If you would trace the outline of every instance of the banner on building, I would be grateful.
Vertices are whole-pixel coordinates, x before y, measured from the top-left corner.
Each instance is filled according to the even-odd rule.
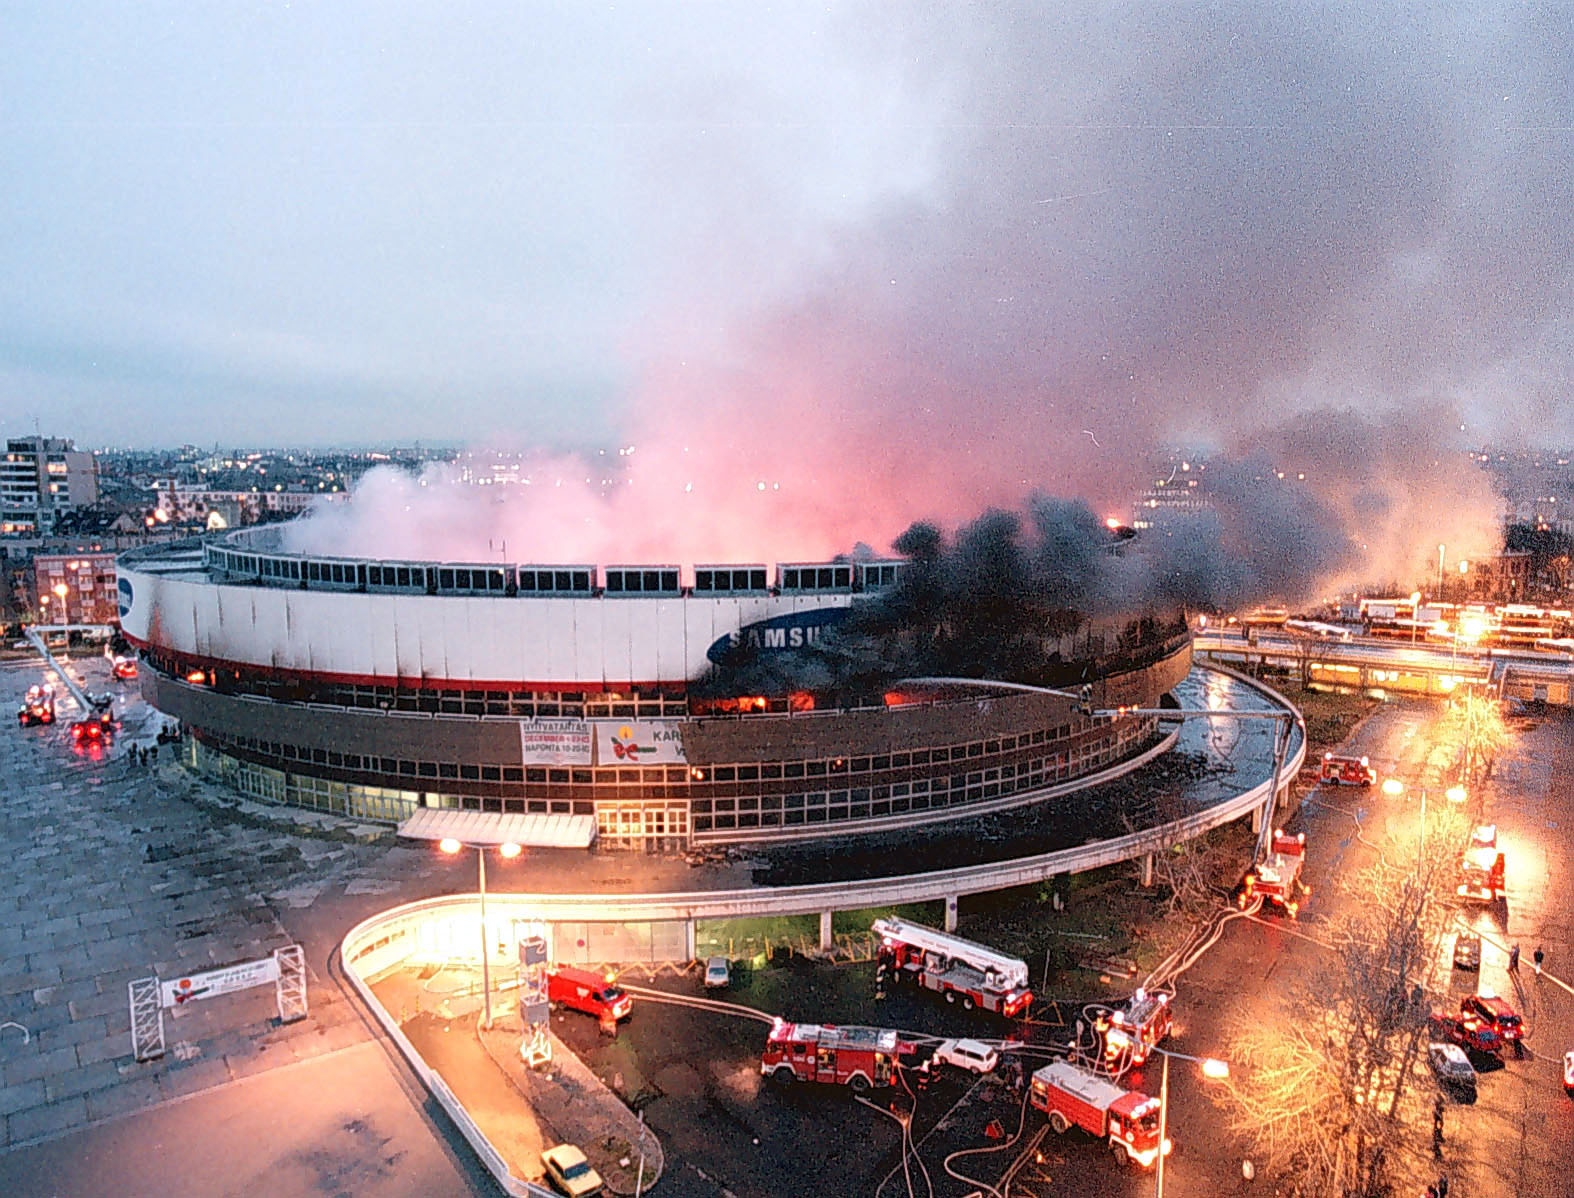
[[[592,735],[590,727],[580,719],[533,719],[520,722],[523,763],[527,765],[590,765],[592,758]]]
[[[594,721],[598,765],[681,763],[686,762],[681,733],[681,724],[676,721]]]

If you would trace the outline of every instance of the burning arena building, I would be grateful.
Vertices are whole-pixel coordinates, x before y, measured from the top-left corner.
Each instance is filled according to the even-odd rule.
[[[797,682],[769,665],[835,639],[834,631],[901,590],[906,560],[698,566],[517,565],[326,558],[286,551],[277,526],[231,532],[222,539],[137,550],[119,559],[121,627],[143,655],[141,686],[148,703],[187,726],[188,763],[252,797],[395,823],[430,808],[558,817],[604,848],[673,851],[698,845],[810,839],[902,828],[1052,800],[1145,759],[1165,743],[1153,717],[1093,718],[1078,711],[1082,686],[1096,707],[1154,707],[1190,670],[1191,648],[1184,618],[1069,633],[1051,686],[954,676],[877,680],[852,689]]]

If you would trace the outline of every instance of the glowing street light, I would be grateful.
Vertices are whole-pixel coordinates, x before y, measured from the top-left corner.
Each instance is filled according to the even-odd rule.
[[[1420,829],[1417,870],[1419,874],[1425,850],[1425,832],[1427,790],[1423,787],[1420,791]],[[1385,780],[1382,785],[1382,789],[1385,794],[1391,796],[1398,796],[1403,794],[1405,789],[1403,782],[1396,778],[1391,777]],[[1461,787],[1461,797],[1463,797],[1463,792]]]
[[[483,1030],[490,1030],[492,1023],[490,973],[489,968],[490,942],[487,929],[486,910],[486,882],[485,851],[488,845],[484,843],[466,843],[451,837],[439,840],[438,847],[442,852],[453,855],[468,847],[477,849],[478,875],[478,886],[482,951],[481,957],[483,978],[484,1013],[482,1025]],[[519,856],[522,847],[516,843],[507,842],[496,845],[501,857],[509,859]]]
[[[1214,1058],[1202,1058],[1179,1053],[1154,1046],[1152,1050],[1161,1054],[1163,1061],[1161,1073],[1159,1148],[1157,1157],[1155,1198],[1163,1198],[1164,1188],[1164,1171],[1167,1141],[1168,1087],[1169,1062],[1172,1057],[1200,1065],[1203,1076],[1210,1079],[1224,1079],[1229,1077],[1229,1067],[1226,1061]]]

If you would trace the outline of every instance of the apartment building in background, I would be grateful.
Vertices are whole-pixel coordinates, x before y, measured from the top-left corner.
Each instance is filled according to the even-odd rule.
[[[51,532],[57,517],[92,505],[98,501],[98,476],[96,460],[92,452],[78,451],[69,439],[34,437],[8,439],[0,470],[0,534],[25,535]]]

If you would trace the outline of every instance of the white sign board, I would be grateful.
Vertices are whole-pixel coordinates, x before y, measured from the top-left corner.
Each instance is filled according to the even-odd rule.
[[[527,765],[591,765],[592,735],[590,727],[581,719],[533,719],[520,722],[520,729],[523,763]]]
[[[681,736],[681,723],[674,721],[594,721],[598,765],[634,765],[650,763],[685,763],[686,759]]]
[[[214,997],[257,986],[277,982],[280,976],[279,962],[275,957],[234,965],[161,983],[160,994],[162,1007],[177,1007],[196,1000]]]

